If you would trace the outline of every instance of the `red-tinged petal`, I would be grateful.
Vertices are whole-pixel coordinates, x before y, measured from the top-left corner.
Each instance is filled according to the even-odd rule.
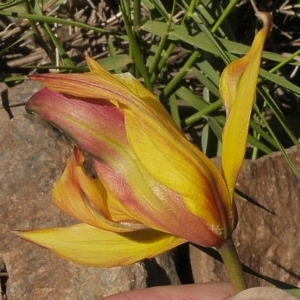
[[[161,104],[160,104],[155,96],[151,93],[136,79],[132,75],[128,73],[112,75],[101,67],[97,68],[97,62],[89,63],[93,71],[88,73],[78,74],[55,74],[29,75],[28,78],[40,82],[53,91],[75,97],[80,97],[84,101],[94,101],[94,103],[101,103],[102,99],[106,99],[118,107],[122,105],[122,109],[126,109],[127,106],[133,111],[144,114],[156,115],[158,111],[157,117],[165,116],[160,122],[175,124],[171,117]],[[179,128],[175,125],[174,130],[180,132]],[[153,107],[149,107],[148,103],[152,103]],[[31,105],[28,105],[29,111]]]
[[[43,89],[32,97],[26,107],[29,112],[35,112],[42,116],[44,120],[50,122],[68,134],[74,139],[78,146],[100,160],[113,165],[117,168],[121,164],[124,169],[131,169],[130,164],[134,164],[134,158],[131,157],[130,150],[125,131],[124,117],[122,112],[117,108],[104,100],[93,103],[76,98],[71,98],[58,93],[53,92],[47,89]],[[121,203],[116,200],[111,194],[102,191],[102,195],[106,193],[106,204],[119,222],[129,220],[125,210]],[[88,180],[88,185],[96,187],[94,189],[100,192],[101,186],[100,182],[90,180],[84,173],[81,162],[79,160],[76,172],[77,185],[81,184],[82,189],[85,185],[84,179]],[[66,204],[63,198],[60,204]],[[68,213],[76,217],[76,213]],[[55,190],[61,191],[60,187]],[[91,188],[89,187],[86,192]],[[96,193],[93,194],[97,197]]]
[[[258,32],[248,53],[243,57],[233,62],[226,67],[223,72],[220,81],[220,94],[227,112],[227,120],[223,131],[222,140],[223,144],[222,151],[222,169],[229,191],[231,199],[233,196],[235,182],[243,161],[246,147],[249,123],[251,113],[256,93],[256,87],[259,71],[263,46],[269,32],[271,25],[271,18],[269,14],[260,12],[259,16],[262,20],[264,24],[263,28]]]
[[[73,226],[62,228],[57,228],[43,229],[31,231],[23,231],[16,232],[17,235],[31,242],[35,243],[52,251],[57,255],[74,262],[85,265],[108,268],[109,267],[129,265],[146,258],[152,258],[185,242],[185,240],[179,238],[171,235],[152,230],[145,230],[134,232],[120,234],[103,230],[84,224],[79,224]]]
[[[46,121],[51,123],[65,132],[72,137],[80,148],[84,149],[94,156],[101,157],[102,160],[117,160],[120,152],[125,151],[130,151],[125,131],[124,116],[121,110],[104,100],[98,100],[97,104],[90,102],[87,98],[83,101],[77,98],[73,98],[57,93],[51,91],[47,89],[43,89],[33,96],[26,105],[26,110],[31,113],[37,113]]]
[[[81,221],[101,229],[114,231],[115,232],[127,232],[146,228],[141,224],[137,224],[134,220],[130,223],[129,216],[123,217],[123,222],[113,222],[107,207],[107,192],[99,180],[89,178],[83,171],[83,156],[79,151],[75,149],[75,152],[70,159],[66,168],[61,178],[57,183],[53,191],[53,199],[55,204],[63,211]]]
[[[109,192],[114,195],[114,198],[121,202],[127,210],[127,214],[133,219],[151,228],[178,236],[197,244],[204,246],[219,246],[228,237],[226,229],[220,221],[216,226],[215,224],[207,223],[206,219],[196,215],[190,211],[180,195],[162,185],[148,175],[145,171],[132,168],[123,170],[121,166],[115,169],[113,167],[95,160],[95,167],[99,177]],[[113,221],[119,221],[113,214],[112,215]],[[199,202],[203,200],[199,195]],[[214,214],[214,211],[208,213]],[[203,214],[208,212],[202,211]]]
[[[35,80],[40,82],[53,91],[76,97],[80,97],[84,99],[93,99],[97,102],[102,99],[105,99],[116,102],[113,104],[122,103],[125,98],[132,103],[136,103],[138,97],[131,91],[131,85],[127,85],[122,78],[127,76],[131,76],[130,74],[112,75],[105,70],[98,69],[88,73],[78,74],[53,74],[31,75],[28,76],[29,79]],[[149,92],[147,93],[151,95],[154,100],[156,98]]]

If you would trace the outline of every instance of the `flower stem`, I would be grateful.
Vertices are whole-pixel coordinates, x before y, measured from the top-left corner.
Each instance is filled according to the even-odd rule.
[[[221,256],[229,274],[230,280],[235,292],[237,293],[247,289],[247,285],[246,282],[242,268],[242,266],[239,258],[234,244],[231,238],[229,239],[223,243],[221,247],[217,249]]]

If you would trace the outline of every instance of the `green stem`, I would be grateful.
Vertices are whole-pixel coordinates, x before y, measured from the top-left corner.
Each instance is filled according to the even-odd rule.
[[[149,74],[151,75],[150,80],[152,84],[156,78],[155,74],[154,74],[156,70],[160,60],[163,55],[162,53],[166,46],[168,42],[168,34],[170,31],[170,30],[172,23],[172,19],[175,13],[176,5],[176,1],[173,1],[172,11],[167,21],[167,33],[163,36],[162,37],[156,52],[150,66],[149,67]]]
[[[223,12],[222,14],[215,24],[211,30],[212,33],[215,33],[221,25],[227,18],[229,14],[233,9],[236,5],[239,0],[232,0]]]
[[[202,118],[203,116],[207,116],[208,115],[212,112],[222,107],[222,102],[220,99],[210,104],[208,104],[203,108],[196,113],[190,116],[184,120],[183,124],[186,126],[190,125],[196,122]]]
[[[144,84],[147,89],[151,92],[154,90],[150,81],[150,77],[143,58],[141,49],[139,44],[135,33],[132,28],[132,21],[130,18],[130,6],[128,6],[129,2],[124,0],[120,2],[120,7],[123,17],[123,19],[127,35],[129,40],[130,50],[130,55],[134,63],[144,80]]]
[[[47,42],[45,42],[45,41],[40,33],[40,32],[36,23],[29,19],[29,22],[32,28],[36,38],[41,46],[45,51],[50,59],[53,65],[55,65],[55,56],[52,52],[52,50],[49,46]],[[25,3],[26,10],[31,13],[33,8],[31,6],[28,0]]]
[[[168,59],[171,55],[172,54],[176,44],[175,42],[171,42],[166,50],[165,50],[163,55],[161,55],[161,59],[157,65],[156,70],[156,72],[153,72],[150,79],[151,83],[154,83],[157,77],[157,73],[158,75],[161,71],[164,66],[165,68]],[[186,5],[185,9],[187,10],[186,13],[180,23],[182,26],[190,20],[193,13],[195,9],[195,7],[198,3],[198,0],[192,0],[189,5]],[[185,74],[184,72],[183,76]],[[187,25],[186,26],[188,29]]]
[[[200,51],[196,50],[194,50],[188,59],[185,63],[181,68],[177,74],[166,86],[163,91],[163,93],[164,97],[168,97],[174,90],[186,73],[191,67],[194,63],[199,57],[200,53]]]
[[[139,28],[141,25],[141,0],[134,0],[133,15],[133,28],[136,42],[138,46],[139,44],[139,51],[140,53],[141,37],[141,32],[139,29]],[[134,75],[136,78],[140,77],[139,66],[138,67],[135,63],[135,70]]]
[[[133,24],[135,28],[136,32],[136,35],[140,37],[141,35],[139,30],[138,29],[139,26],[141,26],[141,1],[139,0],[134,0],[134,7],[133,11],[134,15]]]
[[[235,292],[237,293],[247,289],[247,285],[246,282],[242,268],[242,266],[239,258],[234,244],[231,238],[226,241],[225,241],[221,247],[217,249],[221,256],[229,274],[230,280]]]

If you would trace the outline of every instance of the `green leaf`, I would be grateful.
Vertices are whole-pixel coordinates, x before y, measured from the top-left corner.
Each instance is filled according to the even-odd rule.
[[[300,87],[297,86],[292,83],[283,77],[276,74],[269,73],[269,72],[263,69],[260,69],[260,75],[266,79],[267,79],[295,93],[299,96],[300,94]]]
[[[98,62],[109,71],[116,69],[121,68],[129,64],[133,63],[132,59],[126,54],[120,54],[122,55],[118,55],[111,57],[107,57],[99,59]]]
[[[218,86],[210,79],[213,77],[214,77],[210,72],[208,76],[207,76],[204,68],[200,69],[202,70],[200,71],[195,68],[192,68],[191,72],[203,85],[203,86],[207,88],[217,97],[219,97],[219,93]],[[204,63],[206,62],[208,61],[204,61]],[[201,66],[203,67],[203,65],[199,65]]]
[[[153,20],[147,20],[141,27],[141,29],[152,34],[160,37],[168,33],[168,24],[164,22]],[[188,35],[188,33],[187,29],[183,26],[171,24],[171,29],[172,33],[175,29],[180,35],[180,32],[184,33]]]

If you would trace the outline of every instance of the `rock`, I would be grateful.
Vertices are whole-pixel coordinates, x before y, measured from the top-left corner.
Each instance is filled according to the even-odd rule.
[[[12,88],[8,88],[8,87],[4,82],[0,82],[0,126],[5,125],[7,118],[12,118],[17,115],[24,113],[24,108],[23,108],[25,104],[31,96],[43,87],[39,82],[32,81],[29,81],[16,85]],[[13,109],[13,114],[12,112]]]
[[[299,237],[300,227],[299,217],[300,205],[300,179],[296,177],[288,165],[282,154],[274,153],[254,161],[246,161],[239,175],[236,189],[243,194],[244,199],[237,196],[236,200],[239,216],[239,222],[233,236],[242,261],[250,270],[255,272],[257,276],[246,274],[247,280],[250,287],[264,285],[278,284],[278,280],[284,282],[286,287],[289,285],[300,286],[300,241]],[[191,244],[190,248],[191,262],[195,282],[220,281],[229,280],[223,264],[213,259]],[[287,151],[296,168],[300,171],[300,150],[292,148]]]
[[[52,227],[65,226],[76,222],[55,207],[51,199],[51,192],[53,185],[61,175],[65,166],[71,150],[70,144],[59,132],[36,116],[26,115],[23,105],[12,108],[12,113],[15,117],[11,121],[4,110],[0,109],[1,130],[0,135],[0,188],[1,192],[0,199],[1,206],[0,217],[1,222],[0,233],[0,257],[3,262],[1,282],[3,293],[6,293],[8,300],[22,299],[27,300],[43,299],[60,300],[87,300],[99,299],[112,294],[153,285],[179,284],[179,280],[176,273],[172,253],[167,253],[157,258],[134,264],[130,266],[105,269],[80,266],[64,260],[56,256],[49,251],[23,240],[11,233],[12,230],[22,230]],[[7,281],[6,270],[9,277]]]

